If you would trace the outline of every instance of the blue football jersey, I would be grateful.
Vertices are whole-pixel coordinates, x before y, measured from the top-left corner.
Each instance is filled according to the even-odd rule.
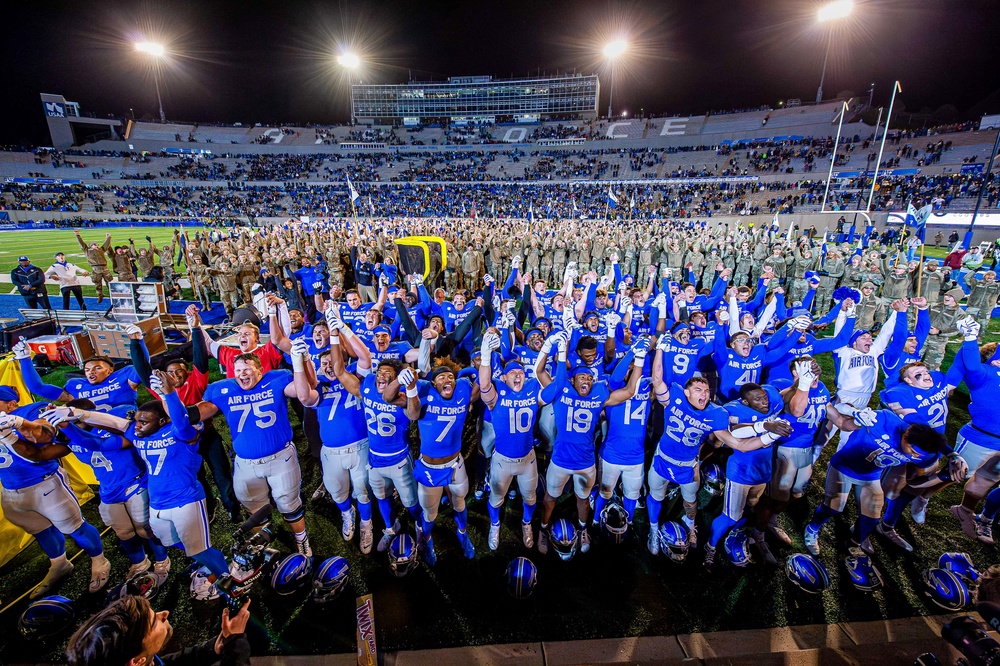
[[[831,398],[829,391],[823,383],[819,382],[816,387],[810,388],[808,396],[808,404],[802,416],[796,417],[786,412],[783,418],[790,423],[792,431],[789,437],[778,440],[777,445],[792,448],[811,448],[820,423],[826,418],[827,406],[830,402]],[[786,380],[779,380],[774,384],[780,387],[781,383],[790,383]]]
[[[316,390],[320,393],[321,401],[315,406],[323,447],[338,448],[350,445],[367,439],[368,433],[361,401],[349,392],[339,380],[330,380],[321,376]]]
[[[471,402],[472,384],[467,380],[456,380],[454,390],[450,399],[443,398],[429,381],[418,380],[418,391],[421,403],[421,414],[418,423],[421,443],[420,450],[422,455],[431,458],[443,458],[460,454],[462,446],[462,433]]]
[[[595,435],[598,422],[605,403],[610,395],[610,388],[604,382],[596,382],[587,397],[580,396],[572,385],[565,386],[553,405],[557,429],[551,460],[554,464],[569,470],[579,470],[586,469],[596,464],[595,451]]]
[[[376,375],[372,373],[363,379],[360,388],[369,441],[369,462],[374,467],[383,467],[399,463],[410,454],[406,439],[409,422],[405,414],[405,408],[388,403],[383,398],[376,385]]]
[[[608,435],[601,449],[601,458],[609,463],[621,465],[632,465],[644,463],[646,430],[651,410],[651,378],[644,377],[639,380],[638,390],[635,396],[617,405],[608,407],[606,411],[608,420]]]
[[[671,338],[667,348],[662,353],[663,381],[667,384],[676,383],[683,387],[698,369],[700,358],[711,351],[710,345],[703,340],[692,338],[689,343],[685,345]]]
[[[378,351],[373,341],[368,341],[364,341],[370,352],[373,372],[380,362],[386,360],[396,360],[401,362],[405,362],[405,355],[414,348],[406,342],[391,342],[388,346],[385,351]]]
[[[16,454],[13,449],[0,443],[0,483],[6,490],[18,490],[35,485],[58,470],[59,466],[58,462],[54,460],[39,462],[30,461]],[[41,412],[48,407],[47,403],[37,402],[14,409],[10,414],[20,416],[27,420],[35,420]]]
[[[134,447],[122,448],[122,439],[120,435],[96,428],[90,431],[86,431],[72,424],[61,431],[69,440],[68,446],[81,462],[91,467],[98,482],[101,501],[106,504],[113,504],[123,502],[148,484],[146,466]],[[118,407],[110,411],[112,415],[125,419],[130,407]]]
[[[147,484],[150,508],[156,510],[177,508],[193,502],[205,499],[205,492],[197,477],[202,465],[202,459],[198,451],[198,439],[188,442],[178,437],[172,421],[149,437],[138,437],[135,432],[135,425],[131,423],[124,435],[133,445],[146,464],[148,473]]]
[[[830,466],[853,478],[861,480],[875,480],[880,477],[882,469],[918,461],[922,456],[910,456],[899,449],[902,434],[907,429],[908,424],[889,410],[879,410],[876,422],[872,427],[865,427],[853,432],[846,445],[834,454],[830,462]]]
[[[131,366],[127,366],[112,373],[103,381],[93,386],[86,378],[72,378],[66,382],[64,390],[75,398],[80,399],[88,399],[95,403],[96,410],[107,412],[116,407],[125,405],[134,410],[137,406],[137,390],[132,388],[128,382],[138,385],[142,383],[135,368]]]
[[[701,411],[692,406],[684,393],[684,388],[675,383],[670,386],[668,404],[664,406],[664,431],[658,443],[658,456],[654,460],[654,464],[665,456],[678,462],[691,462],[697,459],[701,446],[712,432],[720,430],[728,430],[729,418],[725,410],[717,405],[710,403]]]
[[[493,382],[497,395],[497,400],[490,414],[496,436],[495,446],[498,453],[507,457],[517,459],[525,456],[532,450],[534,439],[533,432],[538,412],[541,387],[536,379],[527,379],[520,392],[516,392],[501,380]]]
[[[282,450],[292,439],[292,430],[289,422],[287,402],[284,393],[285,388],[293,382],[293,373],[288,370],[275,369],[265,373],[257,385],[247,391],[241,388],[235,379],[227,379],[211,383],[207,388],[203,399],[217,406],[224,415],[230,428],[233,449],[237,456],[246,459],[255,459],[272,455]]]
[[[734,450],[727,462],[727,479],[737,483],[752,485],[770,482],[772,474],[772,465],[773,451],[769,446],[747,452]],[[769,420],[774,420],[782,413],[784,406],[782,397],[777,389],[769,385],[762,386],[767,394],[769,402],[768,412],[762,413],[746,405],[739,399],[724,405],[724,409],[729,415],[731,424],[753,424]]]
[[[916,411],[903,417],[907,423],[922,423],[928,425],[941,433],[945,433],[946,425],[949,410],[947,381],[943,373],[936,371],[931,372],[934,383],[932,387],[927,389],[919,389],[904,383],[899,383],[894,387],[881,392],[880,397],[885,404],[890,405],[898,403],[902,409],[912,409]]]

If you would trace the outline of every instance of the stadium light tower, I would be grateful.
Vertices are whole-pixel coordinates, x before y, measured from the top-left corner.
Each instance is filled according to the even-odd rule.
[[[161,123],[165,124],[166,121],[158,82],[159,74],[159,59],[165,56],[165,49],[163,45],[153,42],[137,42],[135,46],[136,51],[144,53],[152,57],[153,61],[154,82],[159,106],[159,111]]]
[[[337,64],[347,70],[348,86],[348,90],[351,108],[350,118],[352,123],[354,122],[354,114],[353,97],[351,89],[353,82],[353,72],[359,68],[361,64],[360,58],[354,53],[348,51],[341,54],[336,57]]]
[[[821,24],[846,18],[853,11],[853,4],[852,0],[836,0],[823,6],[818,12],[818,22]],[[828,59],[833,39],[832,34],[828,34],[827,39],[827,43],[820,83],[818,88],[816,101],[818,103],[822,102],[823,92],[823,86]]]
[[[615,62],[628,50],[628,43],[623,39],[616,39],[606,44],[603,49],[603,54],[610,64],[611,78],[609,101],[608,118],[611,119],[613,115],[612,111],[615,74]]]

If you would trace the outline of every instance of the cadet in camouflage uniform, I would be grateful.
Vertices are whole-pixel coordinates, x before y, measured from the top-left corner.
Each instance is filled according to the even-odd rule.
[[[155,265],[153,250],[153,245],[150,237],[147,235],[148,248],[140,248],[137,252],[133,239],[129,238],[129,243],[131,251],[136,258],[136,262],[138,269],[142,276],[144,281],[149,282],[155,281],[152,276],[152,271]]]
[[[535,279],[544,281],[547,285],[550,284],[552,278],[553,258],[552,248],[554,241],[551,236],[546,236],[543,242],[540,252],[540,269],[537,275],[535,275]]]
[[[734,286],[746,286],[749,284],[750,276],[753,265],[753,261],[748,242],[743,242],[735,261],[734,278]]]
[[[462,272],[464,281],[464,287],[470,295],[474,294],[479,281],[480,276],[484,261],[482,253],[476,250],[470,244],[461,255]]]
[[[930,333],[925,343],[923,361],[930,370],[940,370],[948,341],[955,337],[957,331],[955,322],[966,315],[958,303],[964,297],[964,293],[959,287],[945,293],[942,303],[930,308]]]
[[[97,293],[99,304],[104,298],[103,286],[105,282],[110,283],[113,278],[108,269],[108,257],[112,256],[111,233],[106,234],[105,244],[99,245],[93,242],[88,245],[81,237],[79,230],[74,230],[75,235],[81,247],[84,251],[91,269],[91,277]]]
[[[131,263],[133,256],[131,252],[127,247],[122,246],[116,248],[113,257],[113,266],[118,280],[124,282],[134,282],[136,279]]]
[[[532,238],[530,246],[527,249],[524,258],[524,271],[535,279],[540,279],[540,253],[536,239]]]
[[[558,283],[561,287],[561,283],[567,263],[567,243],[560,237],[555,243],[552,254],[553,259],[552,268],[552,283]]]
[[[966,311],[968,315],[975,317],[980,324],[982,333],[986,333],[992,312],[996,305],[1000,294],[1000,284],[996,279],[996,274],[993,270],[985,272],[983,279],[978,278],[974,272],[967,273],[965,279],[970,288]]]
[[[652,253],[650,247],[650,242],[648,239],[644,241],[639,253],[639,259],[638,270],[639,274],[646,276],[648,273],[648,269],[652,264]]]
[[[881,325],[886,320],[886,307],[883,301],[876,294],[876,285],[870,281],[866,281],[861,286],[860,290],[862,297],[856,306],[857,314],[857,318],[855,326],[856,330],[870,330],[874,327],[876,323]]]
[[[792,278],[789,290],[789,302],[801,302],[804,298],[807,292],[809,286],[805,278],[805,272],[817,270],[818,263],[818,259],[813,256],[812,250],[804,246],[801,242],[793,251],[794,261],[792,272]],[[822,294],[823,288],[823,284],[821,279],[821,284],[818,297]]]
[[[839,250],[829,250],[823,268],[819,271],[820,279],[820,285],[817,291],[816,300],[816,314],[821,315],[826,314],[830,309],[832,294],[837,287],[845,271],[845,265]]]
[[[885,281],[882,287],[881,296],[884,304],[889,307],[893,301],[908,297],[910,286],[910,275],[906,272],[907,268],[905,264],[899,264],[892,266],[887,259],[883,261],[885,268]]]
[[[193,282],[192,287],[196,298],[202,305],[202,309],[206,311],[211,310],[211,278],[207,266],[205,266],[200,255],[196,255],[190,265],[190,271]]]
[[[231,269],[227,262],[223,261],[218,264],[218,269],[208,269],[208,272],[215,277],[218,287],[221,300],[228,316],[231,317],[239,302],[237,276]]]

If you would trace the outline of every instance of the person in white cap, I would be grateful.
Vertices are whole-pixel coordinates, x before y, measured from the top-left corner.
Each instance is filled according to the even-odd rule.
[[[55,262],[45,272],[45,277],[56,281],[59,285],[63,300],[63,310],[68,310],[70,303],[70,294],[74,295],[81,310],[88,310],[83,299],[82,288],[77,276],[87,276],[91,273],[71,263],[66,262],[64,253],[59,252],[55,254]]]

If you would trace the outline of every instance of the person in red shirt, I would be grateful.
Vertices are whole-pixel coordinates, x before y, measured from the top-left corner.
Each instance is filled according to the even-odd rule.
[[[270,342],[264,345],[259,345],[260,331],[256,325],[246,322],[237,327],[237,340],[238,348],[223,345],[210,339],[205,331],[199,328],[201,335],[204,339],[211,353],[219,362],[221,367],[225,370],[227,378],[234,378],[234,363],[236,356],[245,353],[252,353],[260,358],[262,369],[265,373],[273,369],[279,368],[283,360],[282,352]]]
[[[198,306],[193,304],[184,312],[192,332],[192,364],[180,358],[167,360],[164,369],[183,404],[189,407],[196,405],[201,401],[209,382],[209,352],[205,336],[202,332]],[[244,510],[235,495],[229,454],[212,420],[207,420],[199,444],[199,452],[211,471],[223,505],[233,522],[242,522]],[[152,373],[148,352],[141,337],[131,341],[132,364],[147,387]],[[218,506],[210,500],[214,497],[202,468],[199,478],[210,501],[207,513],[213,519]]]
[[[953,283],[960,284],[962,269],[963,265],[962,261],[966,253],[965,248],[959,245],[954,248],[944,259],[943,264],[950,272],[950,278]]]

